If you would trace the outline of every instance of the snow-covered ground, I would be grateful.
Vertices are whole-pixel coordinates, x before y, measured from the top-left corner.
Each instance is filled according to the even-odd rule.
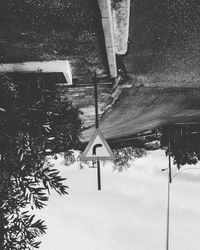
[[[47,235],[42,238],[41,250],[158,250],[165,249],[166,239],[166,217],[167,195],[167,171],[163,172],[160,170],[168,166],[168,161],[163,151],[156,151],[151,153],[146,157],[137,160],[133,163],[133,167],[127,171],[121,173],[113,172],[112,167],[108,164],[101,168],[102,180],[102,191],[97,191],[96,174],[96,169],[88,168],[81,170],[77,167],[66,167],[60,163],[58,167],[67,179],[66,183],[69,187],[69,195],[61,197],[53,192],[47,207],[38,213],[38,218],[42,218],[46,220],[48,227]],[[200,198],[199,194],[200,186],[200,171],[196,170],[188,172],[182,173],[176,177],[171,187],[170,231],[170,250],[199,250],[200,244]]]

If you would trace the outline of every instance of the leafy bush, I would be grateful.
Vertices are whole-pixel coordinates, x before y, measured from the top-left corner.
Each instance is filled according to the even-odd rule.
[[[197,164],[200,159],[199,134],[192,134],[189,127],[173,126],[169,127],[166,127],[162,128],[161,144],[161,148],[165,150],[167,156],[168,154],[169,156],[169,139],[170,141],[170,154],[173,159],[174,164],[176,165],[178,169],[187,164],[191,165],[193,164]]]
[[[52,189],[62,195],[67,194],[67,187],[63,182],[65,179],[60,176],[59,172],[54,166],[50,160],[49,155],[55,155],[60,152],[65,152],[71,149],[79,148],[80,144],[80,135],[82,123],[79,117],[80,111],[72,106],[69,101],[61,102],[61,96],[53,83],[42,80],[31,80],[28,82],[13,83],[10,79],[5,76],[0,76],[0,198],[0,249],[4,250],[27,249],[37,248],[41,242],[36,242],[36,238],[45,232],[46,227],[43,221],[39,220],[35,221],[34,216],[27,213],[26,210],[27,206],[40,209],[45,205]]]
[[[143,157],[147,155],[147,151],[143,148],[135,148],[130,146],[125,148],[115,149],[113,152],[115,157],[114,164],[114,170],[121,172],[126,169],[131,167],[131,164],[134,160],[135,159]]]

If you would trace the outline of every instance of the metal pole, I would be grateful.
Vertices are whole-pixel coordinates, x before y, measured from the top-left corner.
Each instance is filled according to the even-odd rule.
[[[167,208],[167,230],[166,245],[166,250],[169,250],[169,219],[170,205],[170,183],[168,180],[168,193]]]
[[[97,86],[96,75],[96,71],[94,74],[94,88],[95,92],[94,90],[95,98],[95,125],[97,129],[99,127],[98,116],[98,97]]]
[[[100,166],[100,162],[101,161],[97,160],[97,174],[98,186],[98,190],[101,190],[101,177]]]
[[[170,142],[171,136],[171,130],[169,126],[169,147],[168,145],[169,153],[169,183],[172,183],[171,170],[171,140]]]
[[[95,98],[95,122],[96,130],[99,126],[98,115],[98,97],[97,86],[96,75],[96,71],[94,74],[94,88],[95,92],[94,90]],[[101,190],[101,177],[100,166],[100,162],[101,161],[97,160],[97,178],[98,186],[98,190]]]
[[[169,250],[169,235],[170,229],[169,231],[170,227],[169,223],[170,211],[170,186],[172,182],[171,173],[171,152],[170,137],[171,135],[170,130],[170,126],[169,128],[169,142],[168,149],[169,153],[168,151],[169,157],[168,155],[169,163],[169,167],[168,182],[168,192],[167,207],[167,229],[166,244],[166,250]]]

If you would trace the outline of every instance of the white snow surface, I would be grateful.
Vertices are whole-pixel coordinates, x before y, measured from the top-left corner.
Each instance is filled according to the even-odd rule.
[[[113,172],[111,162],[101,167],[102,188],[101,192],[97,190],[97,173],[96,169],[90,168],[85,168],[81,171],[77,166],[65,167],[62,161],[58,161],[57,166],[61,172],[67,179],[66,183],[69,187],[69,195],[61,197],[53,191],[47,207],[37,212],[37,217],[45,220],[48,227],[47,234],[41,238],[42,242],[39,250],[156,250],[166,249],[166,241],[167,182],[167,171],[163,172],[160,170],[168,166],[168,160],[163,151],[159,150],[151,153],[146,157],[137,160],[133,162],[133,167],[128,170],[121,173]],[[191,170],[179,174],[174,180],[171,186],[170,229],[170,250],[200,250],[200,198],[199,194],[200,186],[200,171]]]

